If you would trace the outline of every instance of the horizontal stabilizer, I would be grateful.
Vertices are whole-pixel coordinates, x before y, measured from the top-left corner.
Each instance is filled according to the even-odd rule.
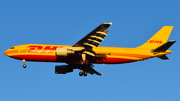
[[[160,55],[162,56],[158,56],[158,58],[164,60],[168,60],[169,58],[165,55]]]
[[[168,41],[168,42],[164,44],[153,50],[151,51],[154,52],[164,52],[176,42],[177,41]]]

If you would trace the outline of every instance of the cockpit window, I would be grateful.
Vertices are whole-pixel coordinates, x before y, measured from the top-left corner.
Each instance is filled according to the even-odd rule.
[[[9,48],[12,49],[14,49],[14,47]]]

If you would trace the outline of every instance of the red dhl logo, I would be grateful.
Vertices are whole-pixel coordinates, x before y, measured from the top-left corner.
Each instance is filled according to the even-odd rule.
[[[40,46],[29,46],[29,49],[26,51],[20,51],[21,53],[26,52],[34,52],[47,53],[45,52],[49,53],[53,53],[57,47],[58,48],[60,47],[58,46],[44,46],[46,47]]]
[[[160,40],[151,40],[148,42],[146,43],[155,43],[162,44],[164,43]]]

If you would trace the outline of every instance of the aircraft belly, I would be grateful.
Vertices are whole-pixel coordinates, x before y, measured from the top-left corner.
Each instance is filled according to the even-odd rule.
[[[36,61],[49,62],[56,62],[56,56],[50,55],[14,55],[10,57],[21,60],[25,59],[27,61]]]
[[[27,61],[31,61],[46,62],[58,62],[73,63],[80,63],[82,61],[81,57],[73,56],[63,56],[47,55],[29,55],[25,54],[27,55],[14,55],[10,57],[21,60],[25,59]],[[131,59],[122,58],[104,57],[96,57],[95,59],[93,58],[87,58],[87,60],[89,63],[104,64],[102,63],[107,64],[113,64],[126,63],[135,61],[137,60]]]
[[[99,58],[96,58],[95,62],[94,60],[90,61],[92,60],[88,61],[93,63],[100,64],[118,64],[131,62],[137,61],[133,59],[119,58],[114,57],[116,58],[112,57],[101,58],[103,57]]]

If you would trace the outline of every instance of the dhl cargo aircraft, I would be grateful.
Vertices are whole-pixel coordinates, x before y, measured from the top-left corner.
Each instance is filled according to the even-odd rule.
[[[55,73],[58,74],[65,74],[74,70],[72,69],[80,69],[79,75],[82,76],[82,75],[87,76],[87,73],[92,74],[102,75],[104,74],[100,73],[93,69],[93,64],[117,64],[134,62],[152,58],[157,57],[163,60],[165,60],[169,58],[165,55],[171,53],[171,51],[167,49],[176,42],[174,41],[169,41],[167,42],[169,36],[173,28],[173,26],[163,26],[155,35],[150,38],[147,42],[140,46],[135,48],[131,48],[109,47],[98,47],[98,46],[104,39],[108,32],[107,29],[113,23],[103,23],[100,25],[72,46],[68,45],[53,45],[33,44],[29,44],[14,46],[4,52],[4,54],[12,58],[22,60],[24,64],[23,67],[26,68],[26,61],[47,62],[62,62],[67,63],[67,65],[57,66],[55,66]]]

